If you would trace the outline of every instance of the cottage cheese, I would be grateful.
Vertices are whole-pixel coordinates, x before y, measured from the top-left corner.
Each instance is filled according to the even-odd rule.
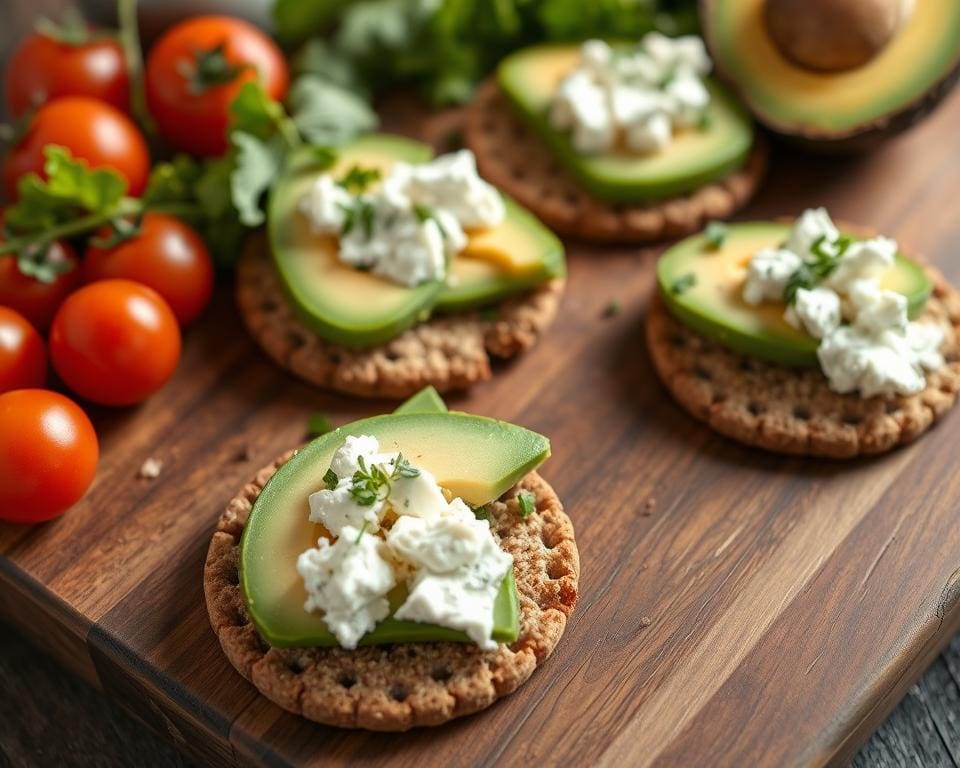
[[[619,144],[638,154],[654,153],[668,146],[676,129],[697,126],[702,120],[710,103],[710,95],[701,77],[710,71],[711,63],[701,40],[695,36],[669,38],[658,33],[650,33],[630,52],[616,52],[602,40],[589,40],[582,44],[579,66],[560,81],[552,98],[549,110],[549,121],[556,131],[569,131],[574,150],[583,154],[607,153]]]
[[[339,258],[345,264],[371,272],[399,284],[411,287],[446,278],[448,260],[466,247],[467,239],[464,228],[496,227],[505,217],[504,203],[497,190],[478,176],[473,153],[463,150],[421,165],[396,163],[375,192],[352,195],[329,174],[321,174],[300,200],[299,206],[314,234],[339,237]]]
[[[945,363],[939,349],[945,336],[939,326],[909,322],[906,298],[899,293],[881,288],[879,281],[885,271],[893,265],[898,244],[889,238],[877,237],[845,245],[825,208],[807,210],[799,217],[783,247],[759,251],[749,263],[742,296],[747,303],[758,304],[764,301],[782,301],[787,283],[795,270],[805,262],[813,266],[817,261],[815,250],[836,259],[836,265],[820,284],[810,289],[800,288],[796,291],[794,303],[785,310],[786,321],[821,340],[817,351],[818,361],[833,390],[839,393],[858,392],[863,398],[883,394],[910,395],[925,388],[925,371],[938,369]]]
[[[323,612],[325,623],[343,647],[353,648],[362,636],[388,615],[385,594],[397,584],[406,582],[409,596],[394,614],[397,618],[439,625],[462,631],[481,648],[492,649],[497,645],[491,638],[494,606],[503,579],[512,565],[512,556],[502,551],[492,536],[488,522],[477,519],[469,507],[458,497],[449,502],[433,475],[400,459],[400,453],[381,453],[378,441],[370,436],[348,436],[331,460],[331,470],[337,477],[336,488],[318,491],[309,497],[311,521],[322,523],[338,539],[332,545],[324,538],[300,556],[297,566],[309,596],[304,609]],[[377,467],[390,479],[370,505],[360,503],[353,492],[356,473],[368,473]]]
[[[763,249],[754,256],[748,265],[742,296],[746,303],[756,305],[768,301],[781,301],[789,278],[802,265],[802,259],[793,251],[782,249]]]
[[[389,603],[385,595],[397,584],[392,566],[381,554],[383,544],[381,538],[345,525],[337,542],[331,544],[325,539],[319,539],[317,548],[307,550],[298,557],[297,569],[308,592],[305,611],[323,611],[326,625],[343,648],[354,649],[363,635],[370,631],[389,614]]]

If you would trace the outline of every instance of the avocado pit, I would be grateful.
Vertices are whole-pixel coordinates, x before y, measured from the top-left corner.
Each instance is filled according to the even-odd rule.
[[[831,72],[843,71],[862,66],[872,60],[896,36],[913,9],[913,0],[765,0],[764,15],[768,32],[781,53],[798,65],[811,70]]]

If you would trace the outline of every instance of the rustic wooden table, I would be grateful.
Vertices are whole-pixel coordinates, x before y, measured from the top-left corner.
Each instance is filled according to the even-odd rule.
[[[757,216],[791,213],[798,201],[838,203],[840,215],[885,227],[888,232],[911,242],[945,268],[953,279],[960,277],[960,264],[954,253],[958,232],[954,210],[957,193],[956,125],[960,124],[960,97],[958,93],[942,111],[913,135],[882,150],[875,158],[849,161],[812,161],[781,151],[774,167],[779,193],[759,200],[750,213]],[[59,668],[13,632],[0,627],[0,765],[107,765],[184,766],[184,759],[92,689]],[[955,641],[908,694],[888,720],[854,759],[855,765],[960,765],[960,642]],[[598,373],[583,380],[583,387],[599,387],[607,359],[614,354],[613,342],[622,350],[629,340],[639,343],[636,327],[649,282],[652,253],[630,254],[620,252],[602,261],[608,277],[595,285],[602,295],[580,291],[568,298],[569,319],[557,329],[557,337],[577,332],[594,338],[594,346],[577,346],[577,353],[586,355],[586,365],[598,366]],[[669,404],[661,392],[644,384],[643,407],[666,412],[656,419],[652,437],[660,439],[676,430],[686,430],[699,436],[685,439],[687,451],[704,451],[706,472],[735,472],[739,461],[755,463],[762,472],[769,472],[769,482],[780,482],[773,462],[712,439]],[[41,537],[32,537],[25,547],[17,547],[18,535],[8,536],[11,552],[33,554],[19,562],[31,573],[41,573],[57,594],[64,594],[93,614],[103,615],[107,602],[103,584],[116,573],[107,573],[87,590],[78,580],[58,578],[59,569],[45,556]],[[248,387],[231,390],[234,394],[256,395],[258,409],[273,392],[275,375],[259,358],[218,350],[215,334],[206,334],[206,341],[194,340],[190,368],[211,355],[215,361],[210,376],[233,376],[248,370],[253,377]],[[110,471],[111,482],[122,482],[135,461],[122,458],[120,442],[126,424],[149,424],[148,414],[100,414],[98,421],[113,452]],[[249,435],[277,419],[286,420],[285,435],[268,440],[276,451],[297,439],[289,425],[311,399],[303,388],[293,388],[296,404],[262,414],[255,424],[240,423],[240,430]],[[121,621],[119,611],[108,630],[117,634],[99,636],[98,643],[109,643],[116,636],[136,647],[161,628],[148,623],[141,637],[139,618]],[[21,32],[23,20],[39,5],[58,5],[60,0],[42,0],[38,3],[15,0],[15,23],[0,28],[0,52]],[[200,633],[205,662],[220,670],[197,605],[190,605],[181,616],[189,616],[184,631]],[[479,398],[485,410],[509,417],[518,416],[506,405],[507,383],[492,384]],[[600,335],[595,331],[604,304],[620,290],[629,302],[625,317],[612,322]],[[578,481],[585,481],[567,451],[566,461],[560,456],[551,464],[551,472],[573,496]],[[218,418],[238,415],[238,406],[230,393],[213,404],[219,412],[200,416],[198,428],[211,429]],[[636,388],[650,371],[638,347],[638,360],[627,360],[625,382]],[[912,582],[904,575],[902,599],[917,607],[918,615],[930,610],[931,595],[912,595]],[[190,403],[170,392],[147,411],[160,415],[169,408],[192,410]],[[544,409],[538,409],[530,426],[544,428],[560,438],[558,424]],[[582,429],[590,420],[555,398],[550,407],[562,410],[565,418]],[[173,675],[188,672],[202,678],[204,673],[182,660],[153,658],[151,663],[174,662]],[[222,329],[228,328],[229,300],[222,295],[214,312]],[[574,276],[587,286],[595,270],[585,264],[582,253]],[[925,444],[928,451],[953,444],[941,429]],[[896,642],[911,644],[916,623],[905,623]],[[895,546],[877,571],[876,579],[901,556]],[[203,544],[195,539],[185,560],[193,568]],[[150,440],[160,441],[168,430],[162,424],[149,428]],[[895,530],[868,571],[869,577],[897,535]],[[856,472],[862,481],[876,481],[880,478],[862,465]],[[177,469],[179,454],[173,449],[173,476],[188,477],[187,467]],[[594,623],[586,618],[577,633],[565,642],[573,644]],[[595,556],[590,567],[595,589],[602,565]],[[151,724],[161,731],[169,728],[158,709]],[[584,510],[575,511],[575,521],[591,533]],[[289,723],[282,718],[270,734],[282,737]],[[887,583],[887,602],[874,603],[884,608],[899,595]],[[507,378],[531,370],[529,362],[505,373]],[[219,464],[236,446],[227,445],[216,451]],[[713,577],[719,595],[727,580],[718,572]],[[902,456],[889,462],[897,469],[907,468],[908,460]],[[502,716],[523,704],[520,699],[503,706]],[[125,528],[110,546],[124,548]],[[189,579],[183,583],[193,600],[196,585]],[[186,449],[190,457],[200,455],[200,443]],[[717,554],[734,541],[724,534]],[[530,696],[543,687],[543,679],[533,681]],[[152,445],[137,443],[134,450],[149,451]],[[636,414],[630,413],[631,430],[637,430]],[[33,590],[32,582],[19,581],[21,589]],[[749,681],[749,671],[735,683],[742,686]],[[41,641],[49,626],[35,628]],[[86,556],[98,557],[94,541]],[[198,383],[198,389],[216,384],[212,380]],[[145,488],[131,496],[152,496]],[[150,711],[140,711],[141,718],[151,721]],[[822,656],[816,656],[807,669],[808,674]],[[227,676],[223,683],[233,688],[235,680]],[[898,673],[906,676],[917,671],[911,667]],[[877,704],[880,712],[886,705],[881,695]],[[557,660],[560,671],[571,661]],[[594,543],[603,531],[592,529]],[[691,636],[674,635],[682,644]],[[198,526],[202,533],[210,524],[202,521]],[[88,662],[78,658],[76,665],[82,669]],[[589,652],[589,645],[579,644],[580,652]],[[97,502],[107,500],[102,487]],[[606,394],[623,396],[623,392],[605,390]],[[638,433],[630,430],[622,435],[627,439]],[[190,430],[176,429],[186,439]],[[163,507],[160,499],[147,507]],[[341,421],[352,409],[338,413]],[[797,720],[798,734],[806,723]],[[93,508],[77,514],[92,516]],[[877,519],[881,526],[888,519],[880,515]],[[725,468],[723,456],[733,457]],[[922,462],[913,469],[919,477]],[[775,666],[766,671],[776,678]],[[946,429],[957,429],[957,419]],[[913,543],[903,536],[903,547]],[[903,688],[893,682],[890,691]],[[124,687],[120,693],[137,693]],[[119,678],[111,683],[126,686]],[[839,570],[831,578],[844,577]]]

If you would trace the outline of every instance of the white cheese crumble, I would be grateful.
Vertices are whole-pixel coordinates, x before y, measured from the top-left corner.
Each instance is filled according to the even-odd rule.
[[[550,104],[549,117],[551,126],[557,131],[570,131],[571,141],[577,152],[596,155],[608,151],[621,144],[634,153],[648,154],[660,151],[671,143],[675,129],[695,127],[703,120],[710,102],[710,95],[702,79],[710,70],[711,63],[702,41],[696,36],[670,38],[654,31],[642,38],[638,45],[630,51],[615,51],[602,40],[588,40],[581,45],[579,65],[559,82]]]
[[[381,453],[378,441],[372,436],[349,436],[335,453],[325,480],[328,487],[309,496],[310,521],[321,523],[337,540],[332,544],[325,538],[319,539],[317,548],[305,551],[298,560],[298,569],[308,593],[305,611],[323,611],[325,624],[343,647],[354,648],[361,637],[389,614],[385,595],[398,583],[407,583],[408,597],[395,613],[396,618],[434,624],[462,631],[480,647],[487,650],[497,647],[492,638],[494,605],[502,582],[512,565],[512,556],[502,551],[493,538],[487,521],[477,519],[469,507],[458,497],[449,502],[431,472],[412,465],[399,453]],[[369,477],[381,478],[370,495]]]
[[[796,221],[785,244],[781,248],[760,250],[749,263],[742,293],[744,301],[753,305],[766,301],[784,301],[788,283],[802,266],[814,267],[825,259],[835,264],[816,286],[797,287],[784,319],[818,340],[817,359],[833,390],[839,393],[857,392],[865,398],[883,394],[914,395],[926,386],[924,370],[935,370],[945,364],[939,349],[945,336],[942,327],[908,321],[907,299],[898,292],[882,289],[879,282],[884,273],[893,266],[898,244],[885,236],[846,244],[824,208],[806,210]]]
[[[309,549],[298,557],[297,568],[309,595],[304,607],[306,611],[323,610],[326,626],[344,648],[353,649],[363,635],[370,631],[389,614],[389,603],[386,596],[396,583],[393,567],[381,554],[383,543],[380,538],[347,525],[341,531],[340,537],[332,544],[325,538],[319,539],[317,548]]]
[[[300,200],[299,207],[308,220],[314,234],[339,237],[338,257],[345,264],[369,271],[399,284],[411,287],[446,278],[448,260],[466,247],[467,237],[463,228],[489,228],[499,225],[505,217],[504,202],[496,189],[478,176],[474,155],[468,150],[461,150],[422,164],[395,163],[376,190],[354,195],[327,173],[319,176]]]

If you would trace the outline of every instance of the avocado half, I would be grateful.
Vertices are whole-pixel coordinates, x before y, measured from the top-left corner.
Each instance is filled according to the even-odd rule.
[[[703,34],[718,73],[734,87],[755,117],[770,129],[814,149],[839,152],[862,151],[911,126],[931,111],[955,84],[960,74],[960,4],[954,0],[925,0],[918,2],[886,39],[876,41],[876,49],[863,56],[845,57],[838,48],[809,51],[803,40],[785,38],[784,29],[799,35],[807,28],[814,40],[841,39],[828,34],[829,28],[844,24],[841,18],[875,19],[884,0],[808,0],[802,3],[779,0],[699,0],[699,10]],[[859,36],[850,34],[846,43],[852,50]],[[822,68],[814,65],[817,55],[824,62]]]

